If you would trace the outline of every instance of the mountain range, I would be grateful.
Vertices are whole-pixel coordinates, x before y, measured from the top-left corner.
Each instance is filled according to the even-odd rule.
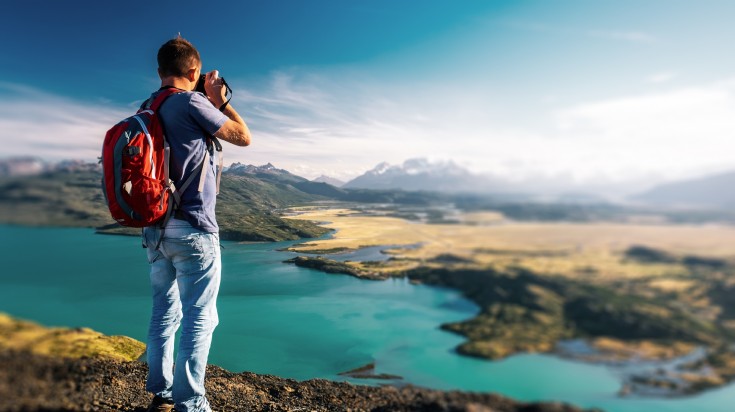
[[[340,187],[344,185],[345,183],[344,181],[328,176],[324,175],[320,175],[320,176],[314,179],[312,179],[312,182],[320,182],[329,184],[336,187]]]
[[[4,159],[0,159],[0,177],[9,177],[32,176],[52,172],[82,172],[87,171],[92,172],[101,170],[101,166],[96,163],[91,163],[80,160],[65,160],[54,163],[47,162],[40,158],[28,156],[16,157]]]
[[[258,166],[236,162],[224,169],[224,174],[243,176],[255,176],[260,178],[273,179],[277,179],[283,181],[294,181],[292,182],[308,181],[308,179],[293,174],[284,169],[280,169],[269,163],[259,166]]]
[[[344,184],[342,188],[383,189],[398,189],[420,191],[455,192],[487,192],[500,183],[486,177],[473,174],[451,161],[443,162],[431,162],[425,159],[408,159],[401,165],[391,165],[386,162],[381,163],[371,170]]]
[[[289,185],[307,194],[336,198],[343,196],[345,192],[343,190],[324,182],[312,181],[297,175],[291,173],[284,169],[280,169],[269,163],[261,166],[247,165],[235,162],[223,172],[224,175],[244,176],[250,176],[279,185]]]
[[[663,184],[641,193],[631,196],[631,200],[645,204],[690,207],[723,208],[735,208],[735,171],[720,174],[682,181]]]
[[[295,189],[304,194],[345,201],[372,202],[417,202],[422,203],[448,196],[453,197],[467,195],[491,196],[498,200],[520,202],[549,201],[563,203],[587,204],[604,203],[612,197],[601,195],[615,192],[613,187],[602,184],[596,187],[564,185],[564,178],[543,178],[514,181],[485,174],[475,174],[451,161],[435,162],[424,159],[410,159],[399,165],[391,165],[385,162],[344,184],[327,176],[322,176],[312,181],[269,163],[260,166],[238,163],[234,163],[225,169],[224,176],[252,178],[259,182],[266,182],[281,190],[289,191]],[[639,205],[729,209],[735,207],[735,193],[731,189],[735,183],[735,171],[688,180],[662,184],[612,198]],[[99,164],[73,160],[51,163],[30,157],[0,160],[0,177],[10,178],[52,173],[70,173],[77,172],[100,173]],[[428,192],[437,193],[437,196],[428,196]]]
[[[636,189],[628,187],[624,189],[610,184],[584,185],[575,183],[569,176],[550,177],[546,176],[537,176],[514,179],[486,174],[476,174],[451,161],[431,161],[419,158],[406,160],[402,165],[391,165],[385,162],[379,164],[374,168],[343,185],[343,188],[380,189],[387,190],[393,189],[431,191],[456,194],[460,193],[489,194],[526,200],[558,201],[578,203],[602,202],[621,197]]]
[[[120,227],[111,218],[104,201],[100,185],[101,169],[97,163],[67,162],[56,165],[43,165],[38,173],[23,173],[12,176],[7,175],[0,177],[0,223],[9,224],[81,227],[95,227],[99,233],[140,235],[140,230]],[[307,180],[288,173],[281,173],[268,167],[263,167],[262,174],[266,176],[278,176],[270,180],[245,173],[239,175],[235,173],[239,168],[223,174],[221,182],[222,189],[217,202],[217,218],[222,239],[244,241],[275,241],[314,237],[322,235],[329,230],[310,222],[281,218],[279,210],[292,206],[324,199],[321,195],[309,194],[280,179],[294,179],[311,184]]]
[[[594,184],[575,184],[571,179],[563,177],[544,177],[528,178],[515,181],[487,174],[475,174],[451,161],[439,162],[431,162],[425,159],[410,159],[399,165],[391,165],[385,162],[344,184],[342,189],[364,189],[422,191],[440,192],[454,194],[462,193],[489,194],[494,196],[516,194],[515,199],[530,201],[549,201],[565,203],[603,203],[609,201],[655,206],[683,206],[701,208],[735,208],[735,193],[732,189],[735,184],[735,172],[724,173],[683,181],[654,185],[649,180],[636,183],[624,183],[602,182]]]

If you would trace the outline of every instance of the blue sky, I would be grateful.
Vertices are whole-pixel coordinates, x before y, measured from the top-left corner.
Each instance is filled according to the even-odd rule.
[[[0,139],[4,144],[0,156],[35,155],[50,159],[96,157],[104,132],[158,86],[155,57],[159,45],[179,32],[199,48],[205,69],[219,69],[235,90],[234,103],[253,130],[253,146],[226,150],[226,162],[272,163],[311,178],[323,173],[345,179],[361,173],[382,161],[397,163],[415,157],[454,161],[471,169],[519,180],[553,178],[570,182],[639,184],[735,169],[735,60],[731,46],[734,33],[735,3],[723,1],[348,1],[262,1],[217,2],[158,1],[154,2],[20,1],[0,16]]]

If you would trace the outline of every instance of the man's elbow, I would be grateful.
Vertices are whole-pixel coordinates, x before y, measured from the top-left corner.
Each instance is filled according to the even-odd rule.
[[[243,146],[241,147],[249,146],[251,142],[251,135],[249,129],[245,126],[243,126],[239,133],[238,146]]]
[[[251,141],[251,136],[249,128],[246,125],[231,121],[220,128],[214,135],[215,137],[237,146],[248,146]]]

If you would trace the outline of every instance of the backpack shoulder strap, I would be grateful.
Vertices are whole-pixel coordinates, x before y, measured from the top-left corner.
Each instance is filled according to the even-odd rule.
[[[148,99],[144,104],[142,108],[145,109],[149,109],[156,112],[167,98],[174,94],[184,92],[184,90],[179,89],[172,87],[167,87],[162,90],[155,95]]]

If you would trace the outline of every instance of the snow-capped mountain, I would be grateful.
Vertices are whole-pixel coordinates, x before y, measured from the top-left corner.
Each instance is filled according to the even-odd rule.
[[[345,183],[345,182],[335,178],[329,177],[331,176],[322,175],[312,180],[312,182],[321,183],[326,183],[333,186],[338,187],[342,187]]]
[[[27,157],[15,157],[0,159],[0,177],[9,176],[33,176],[48,172],[97,172],[101,171],[101,165],[96,162],[90,162],[83,160],[64,160],[56,162],[47,161],[40,158],[25,156]]]
[[[432,162],[426,159],[408,159],[401,165],[391,165],[385,162],[378,164],[376,167],[342,186],[344,188],[391,189],[418,190],[454,192],[476,192],[489,190],[493,185],[492,179],[474,174],[451,161]]]
[[[385,162],[379,164],[371,170],[346,183],[342,188],[385,189],[400,189],[410,191],[433,191],[453,193],[473,193],[529,196],[535,199],[559,201],[574,203],[592,203],[600,201],[617,199],[639,191],[644,182],[616,182],[599,179],[595,181],[577,182],[569,175],[538,175],[512,179],[508,177],[489,174],[476,174],[451,161],[432,161],[420,158],[406,160],[402,165],[391,165]]]
[[[225,173],[244,176],[248,175],[252,175],[263,178],[274,178],[283,181],[292,181],[296,182],[307,181],[307,179],[293,174],[284,169],[280,169],[269,163],[259,166],[235,162],[228,167],[225,171]]]
[[[13,157],[15,158],[1,159],[0,162],[0,176],[16,176],[37,175],[49,169],[49,165],[42,161],[41,159],[33,157]]]
[[[298,175],[293,174],[286,170],[277,168],[270,163],[261,166],[247,165],[239,163],[234,163],[224,172],[227,174],[252,177],[281,185],[289,185],[296,189],[305,193],[328,197],[337,198],[344,195],[344,191],[329,184],[324,182],[311,181]]]

